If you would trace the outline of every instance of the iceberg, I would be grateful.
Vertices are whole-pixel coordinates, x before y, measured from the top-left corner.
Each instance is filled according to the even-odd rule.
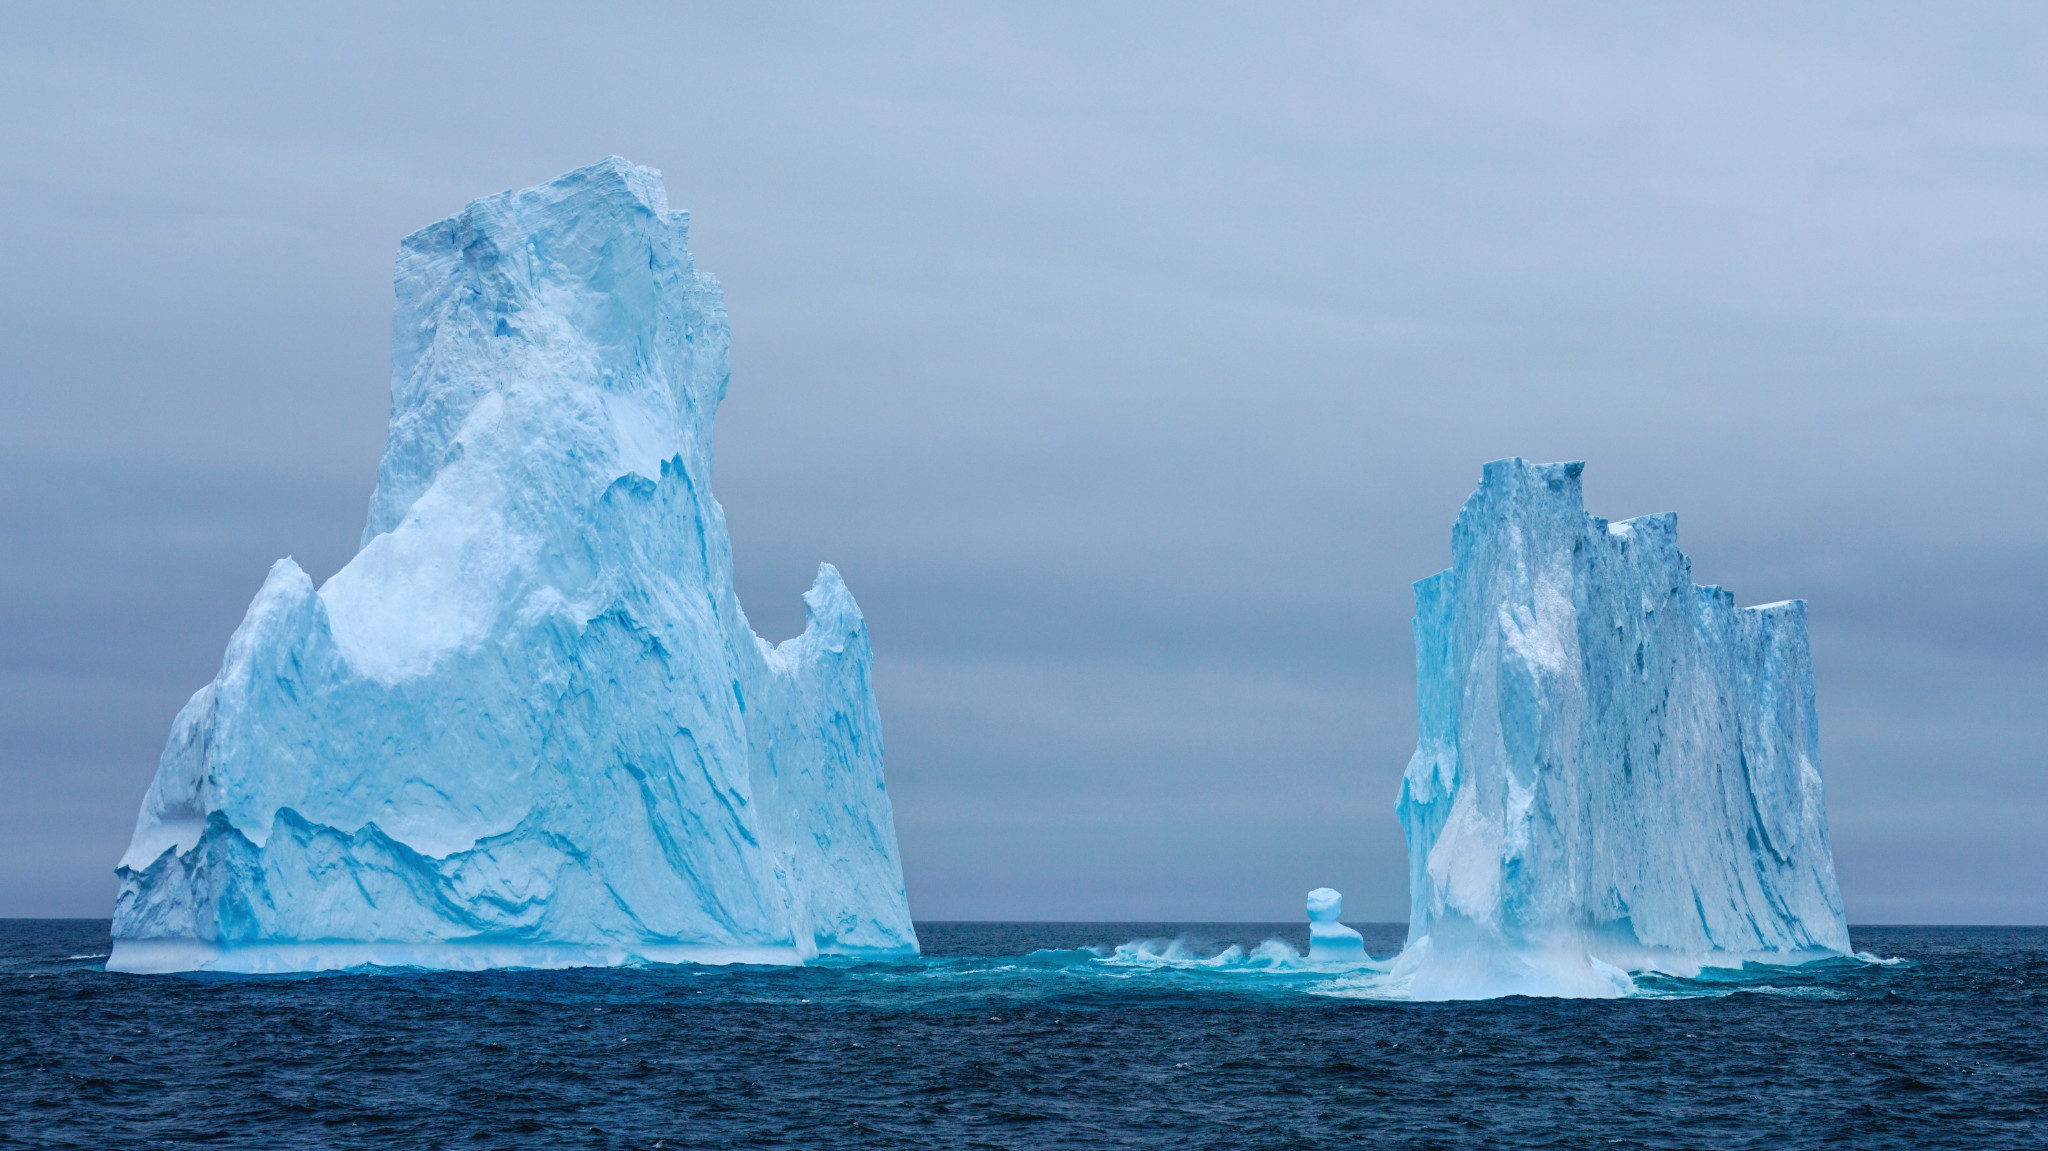
[[[728,326],[720,289],[686,251],[687,213],[670,209],[659,173],[614,157],[537,187],[489,197],[403,240],[396,263],[391,423],[359,554],[318,588],[290,558],[276,563],[229,643],[219,675],[180,711],[120,867],[109,970],[299,971],[376,964],[453,968],[594,965],[655,961],[799,963],[821,955],[890,956],[917,953],[898,857],[864,617],[835,569],[823,564],[805,598],[806,630],[778,646],[755,637],[736,598],[724,514],[711,494],[713,416],[728,383]]]
[[[1611,523],[1585,513],[1578,463],[1537,465],[1516,458],[1490,463],[1455,523],[1452,567],[1415,584],[1419,738],[1396,805],[1409,847],[1411,911],[1409,940],[1390,973],[1415,999],[1474,998],[1514,994],[1612,997],[1632,990],[1631,971],[1693,975],[1703,966],[1799,962],[1848,952],[1849,940],[1829,845],[1804,601],[1739,608],[1727,590],[1693,585],[1671,513]]]
[[[1307,912],[1310,923],[1310,945],[1307,957],[1311,963],[1363,963],[1367,958],[1361,933],[1340,922],[1342,895],[1333,889],[1324,887],[1312,890],[1307,897]]]

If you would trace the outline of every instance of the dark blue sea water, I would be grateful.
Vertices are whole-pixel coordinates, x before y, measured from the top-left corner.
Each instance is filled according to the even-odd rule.
[[[1904,963],[1847,962],[1644,984],[1646,997],[1605,1001],[1510,1000],[1419,1005],[1329,997],[1327,977],[1150,960],[1111,949],[1130,940],[1182,938],[1181,955],[1203,956],[1277,936],[1305,947],[1305,925],[919,924],[927,955],[916,963],[795,969],[691,968],[457,974],[389,971],[290,978],[140,977],[104,973],[105,921],[0,921],[0,1148],[432,1148],[1751,1147],[2048,1148],[2048,929],[1868,928],[1853,933],[1858,950]],[[1400,927],[1365,926],[1375,955],[1398,948]]]

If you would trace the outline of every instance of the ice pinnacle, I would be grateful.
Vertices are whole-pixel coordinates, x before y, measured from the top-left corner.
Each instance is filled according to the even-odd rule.
[[[687,214],[669,208],[659,173],[612,158],[534,188],[488,197],[402,241],[396,265],[391,424],[360,552],[319,589],[290,558],[277,562],[229,644],[220,674],[180,712],[120,868],[111,970],[289,971],[379,963],[451,968],[601,964],[672,960],[798,962],[823,953],[886,955],[916,952],[897,852],[865,621],[835,569],[820,566],[802,635],[773,646],[754,636],[736,598],[724,515],[711,494],[713,415],[728,386],[728,326],[720,289],[686,251]]]
[[[1693,972],[1703,963],[1792,962],[1847,951],[1849,941],[1828,838],[1804,601],[1739,608],[1727,590],[1693,585],[1670,513],[1611,523],[1584,512],[1578,463],[1536,465],[1516,458],[1489,464],[1453,529],[1451,569],[1415,584],[1419,739],[1397,802],[1411,863],[1410,941],[1394,968],[1419,999],[1513,994],[1611,995],[1629,990],[1629,971]]]

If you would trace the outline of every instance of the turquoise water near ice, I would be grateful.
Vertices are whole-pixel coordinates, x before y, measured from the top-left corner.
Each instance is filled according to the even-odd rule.
[[[136,976],[105,973],[106,921],[0,921],[0,1148],[89,1147],[371,1148],[1312,1147],[2042,1147],[2048,1139],[2048,928],[1855,928],[1852,941],[1869,960],[1703,973],[1697,980],[1642,975],[1632,999],[1412,1003],[1355,997],[1354,975],[1289,968],[1268,940],[1305,949],[1306,924],[918,924],[926,953],[919,961],[796,968],[694,967],[457,973],[388,970],[279,978]],[[1362,924],[1369,952],[1384,956],[1399,948],[1402,926]]]

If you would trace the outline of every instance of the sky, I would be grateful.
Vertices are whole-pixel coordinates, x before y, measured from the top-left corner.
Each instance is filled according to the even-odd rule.
[[[908,896],[918,919],[1296,920],[1308,887],[1339,887],[1348,920],[1406,919],[1406,863],[1392,803],[1415,736],[1410,583],[1447,565],[1451,522],[1488,459],[1585,460],[1588,510],[1609,519],[1673,510],[1696,576],[1751,602],[1809,600],[1832,842],[1851,923],[2048,923],[2048,74],[2048,9],[2038,5],[1145,5],[399,4],[5,5],[0,77],[0,916],[106,916],[118,859],[178,706],[207,680],[271,561],[288,553],[322,580],[354,554],[389,414],[390,269],[398,238],[476,199],[615,154],[661,169],[732,316],[732,385],[716,424],[716,475],[748,616],[772,640],[802,629],[801,595],[821,558],[839,566],[868,617]]]

